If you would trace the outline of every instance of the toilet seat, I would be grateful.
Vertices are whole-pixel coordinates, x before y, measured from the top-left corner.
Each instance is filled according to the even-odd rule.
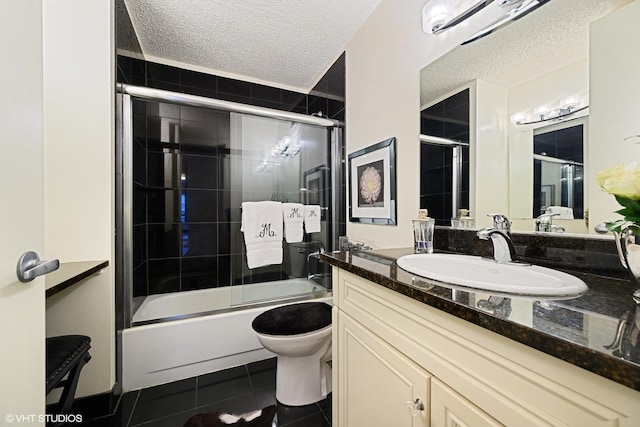
[[[325,328],[331,324],[331,306],[323,302],[308,302],[282,306],[267,311],[257,316],[252,323],[252,327],[257,333],[269,335],[282,336],[287,336],[303,334],[316,331]]]

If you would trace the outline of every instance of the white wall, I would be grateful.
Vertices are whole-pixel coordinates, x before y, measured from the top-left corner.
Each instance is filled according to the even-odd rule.
[[[397,138],[396,145],[398,226],[388,226],[353,223],[347,223],[347,236],[373,241],[376,248],[404,247],[413,246],[411,219],[416,218],[419,207],[419,150],[420,70],[455,47],[480,28],[482,22],[488,22],[496,17],[491,10],[487,10],[455,29],[436,36],[422,32],[421,10],[427,0],[382,0],[379,6],[359,29],[346,46],[346,150],[348,154],[393,136]]]
[[[636,1],[593,23],[590,29],[590,96],[592,104],[590,108],[589,151],[590,170],[584,177],[591,183],[595,183],[595,173],[617,163],[640,161],[640,145],[623,142],[623,138],[640,134],[640,58],[636,47],[640,45],[640,2]],[[612,213],[621,208],[612,196],[606,193],[594,184],[588,188],[590,228],[601,222],[619,219],[620,215]]]
[[[539,77],[509,89],[508,110],[509,116],[516,113],[523,112],[531,113],[534,107],[545,104],[558,105],[561,100],[569,96],[576,95],[581,96],[581,106],[589,105],[588,91],[589,87],[589,58],[582,59],[555,70],[551,70]],[[517,132],[531,127],[519,126],[510,123],[509,133]],[[534,119],[531,115],[527,120]]]
[[[57,0],[43,2],[44,60],[45,225],[45,259],[58,258],[63,262],[90,260],[108,260],[111,265],[102,272],[47,300],[46,336],[77,333],[88,335],[92,338],[92,360],[83,368],[76,397],[111,391],[115,380],[114,281],[113,267],[114,235],[114,105],[113,101],[114,77],[113,0]]]
[[[476,227],[480,228],[492,226],[491,214],[508,212],[508,188],[507,131],[507,89],[477,79],[475,93],[476,101],[472,111],[475,136],[471,134],[471,149],[470,186],[470,205],[476,218]]]

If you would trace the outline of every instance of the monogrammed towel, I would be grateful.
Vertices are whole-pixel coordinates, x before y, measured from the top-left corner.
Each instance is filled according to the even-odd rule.
[[[281,264],[283,259],[282,241],[283,235],[283,212],[281,202],[265,201],[260,202],[242,202],[242,229],[246,246],[247,264],[250,269],[273,264]]]
[[[304,226],[307,233],[313,233],[321,231],[321,207],[318,205],[307,205],[303,207],[305,211],[304,218]]]
[[[287,243],[294,243],[301,242],[303,238],[304,205],[297,203],[282,203],[284,222],[284,236]]]

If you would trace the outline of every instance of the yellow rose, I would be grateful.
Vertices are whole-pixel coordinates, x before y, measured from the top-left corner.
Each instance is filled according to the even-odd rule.
[[[599,185],[608,193],[617,196],[633,200],[640,200],[640,162],[631,162],[624,164],[617,164],[597,173],[595,178]]]

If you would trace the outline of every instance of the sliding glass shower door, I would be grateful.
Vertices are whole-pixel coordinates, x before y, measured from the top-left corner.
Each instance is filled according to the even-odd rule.
[[[231,112],[230,123],[230,148],[228,169],[223,169],[223,180],[228,181],[230,190],[224,194],[223,204],[227,206],[241,218],[240,207],[243,202],[271,201],[317,205],[321,206],[321,231],[317,233],[304,233],[301,242],[283,242],[283,263],[251,269],[247,266],[244,236],[240,229],[241,223],[228,222],[232,252],[241,256],[232,260],[231,273],[234,278],[232,286],[232,305],[252,303],[281,298],[290,298],[322,291],[328,286],[325,268],[319,261],[317,254],[325,248],[330,248],[332,244],[328,204],[331,188],[330,170],[331,160],[331,142],[328,129],[324,127]]]
[[[116,238],[118,242],[118,272],[123,322],[127,328],[137,308],[149,296],[167,293],[220,289],[215,293],[216,307],[229,307],[313,295],[330,287],[329,272],[316,255],[325,249],[333,251],[339,227],[344,223],[341,169],[342,146],[340,129],[327,119],[157,90],[127,86],[118,98],[118,121]],[[248,269],[242,226],[242,202],[263,200],[319,205],[321,209],[321,232],[305,233],[301,241],[283,244],[283,263]]]

